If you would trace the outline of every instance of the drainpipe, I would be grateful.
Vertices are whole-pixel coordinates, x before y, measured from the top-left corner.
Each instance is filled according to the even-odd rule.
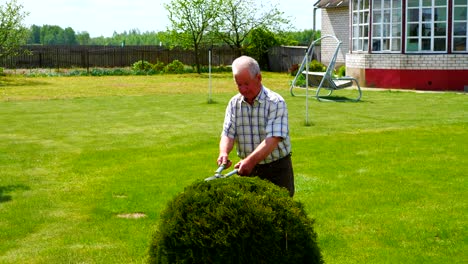
[[[315,39],[316,27],[316,13],[317,9],[314,5],[313,12],[313,32],[312,41],[316,40]]]

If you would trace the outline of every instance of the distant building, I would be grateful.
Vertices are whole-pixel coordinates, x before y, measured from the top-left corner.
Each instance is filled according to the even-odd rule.
[[[336,63],[346,64],[346,74],[358,79],[362,86],[372,87],[426,90],[468,90],[468,0],[353,0],[349,1],[333,0],[320,0],[315,3],[315,7],[322,9],[322,35],[328,34],[337,36],[343,43],[341,52]],[[322,60],[326,63],[331,54],[333,48],[322,42]]]

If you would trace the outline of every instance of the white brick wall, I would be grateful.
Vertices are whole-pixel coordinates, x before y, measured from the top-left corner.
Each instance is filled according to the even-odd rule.
[[[337,37],[342,43],[340,52],[338,55],[336,65],[345,65],[345,59],[346,55],[349,51],[349,10],[347,6],[340,8],[327,8],[321,9],[322,13],[322,22],[321,35],[333,35]],[[327,64],[329,63],[334,53],[336,47],[334,39],[324,39],[321,44],[321,57],[322,63]]]
[[[349,54],[346,54],[346,66],[350,68],[367,69],[407,69],[446,70],[468,70],[468,54],[420,54],[416,55],[400,54],[365,54],[357,53]]]

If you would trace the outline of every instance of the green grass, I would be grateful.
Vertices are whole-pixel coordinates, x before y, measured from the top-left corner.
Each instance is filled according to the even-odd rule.
[[[170,75],[156,76],[32,78],[4,77],[0,82],[0,263],[140,263],[145,260],[151,234],[167,201],[193,182],[212,175],[216,167],[219,136],[226,103],[236,90],[230,74],[216,74],[213,79],[213,103],[208,104],[208,75]],[[314,218],[321,248],[327,263],[464,263],[468,258],[466,189],[468,102],[465,94],[445,93],[422,93],[387,91],[364,91],[362,103],[321,103],[310,99],[309,126],[304,126],[305,102],[304,97],[291,97],[288,93],[288,75],[265,73],[264,78],[265,85],[281,93],[288,102],[297,193],[294,199],[303,202],[310,216]],[[148,217],[137,219],[118,218],[118,214],[143,213]],[[354,91],[344,90],[339,95],[352,96]]]

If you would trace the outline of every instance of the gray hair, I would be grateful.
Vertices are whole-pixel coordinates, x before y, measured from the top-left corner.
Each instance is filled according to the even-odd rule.
[[[240,71],[247,68],[252,78],[259,74],[260,74],[260,69],[259,65],[257,61],[251,57],[247,56],[241,56],[234,60],[232,64],[232,69],[233,75],[235,75]]]

